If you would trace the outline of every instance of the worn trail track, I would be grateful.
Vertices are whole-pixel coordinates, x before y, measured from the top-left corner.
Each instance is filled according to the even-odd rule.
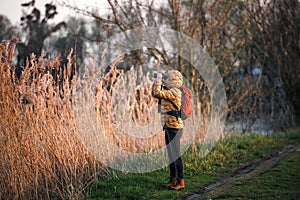
[[[258,177],[262,174],[268,171],[272,168],[276,166],[280,163],[280,161],[290,154],[295,151],[299,151],[300,147],[300,145],[298,144],[292,144],[294,145],[289,145],[278,151],[267,155],[260,159],[255,160],[248,164],[236,170],[226,177],[216,182],[205,187],[198,192],[200,193],[194,194],[189,194],[184,196],[183,199],[188,200],[192,200],[207,199],[205,198],[207,194],[213,191],[217,193],[218,193],[217,189],[222,186],[225,186],[225,190],[226,188],[226,183],[227,183],[234,180],[244,179],[242,180],[248,179],[252,179],[256,177]]]

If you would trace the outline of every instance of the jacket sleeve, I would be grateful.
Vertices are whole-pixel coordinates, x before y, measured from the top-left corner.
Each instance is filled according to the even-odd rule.
[[[175,99],[176,99],[177,93],[176,95],[176,90],[172,89],[168,90],[162,90],[162,81],[158,80],[156,80],[153,84],[152,91],[152,95],[153,97],[162,99],[171,100],[171,101]]]

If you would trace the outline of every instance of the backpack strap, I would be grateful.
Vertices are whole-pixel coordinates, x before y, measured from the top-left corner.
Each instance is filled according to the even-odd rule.
[[[169,100],[175,108],[176,109],[178,110],[173,110],[166,112],[166,114],[171,115],[176,117],[178,121],[178,118],[181,118],[181,110],[173,101]],[[181,101],[182,103],[184,98],[183,96],[183,92],[181,87],[179,88],[182,94]]]
[[[161,98],[159,98],[158,103],[158,113],[161,113]],[[161,86],[161,90],[164,88],[162,84]]]
[[[181,110],[173,101],[169,100],[175,108],[176,109],[179,111]],[[177,89],[181,89],[180,90],[182,94],[181,98],[181,102],[183,102],[184,98],[184,95],[181,87]]]
[[[161,99],[159,99],[158,102],[158,113],[161,113]]]
[[[172,104],[177,110],[180,110],[178,107],[173,101],[169,100]]]
[[[176,110],[172,110],[165,113],[172,116],[175,116],[177,119],[178,121],[178,118],[181,118],[181,111],[179,110],[180,111]]]

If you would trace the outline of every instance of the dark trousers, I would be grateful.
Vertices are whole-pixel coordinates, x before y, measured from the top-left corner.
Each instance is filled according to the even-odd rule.
[[[170,176],[171,177],[176,177],[180,179],[184,178],[183,177],[183,173],[184,169],[183,161],[181,157],[180,150],[180,139],[183,133],[183,129],[177,129],[169,128],[165,128],[165,139],[167,147],[167,151],[169,160]]]

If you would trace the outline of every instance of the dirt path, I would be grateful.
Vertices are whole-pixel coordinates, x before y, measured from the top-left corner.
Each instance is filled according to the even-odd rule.
[[[215,196],[216,195],[220,194],[225,191],[232,189],[230,185],[226,183],[235,180],[241,180],[252,179],[256,177],[258,177],[272,168],[276,166],[280,163],[280,161],[293,152],[299,150],[300,146],[299,144],[295,144],[293,145],[289,145],[278,151],[265,156],[263,158],[255,160],[248,164],[236,170],[228,176],[224,178],[219,181],[209,185],[202,189],[199,193],[195,194],[190,194],[184,197],[185,200],[196,200],[203,199],[205,198],[207,194],[213,192]]]

